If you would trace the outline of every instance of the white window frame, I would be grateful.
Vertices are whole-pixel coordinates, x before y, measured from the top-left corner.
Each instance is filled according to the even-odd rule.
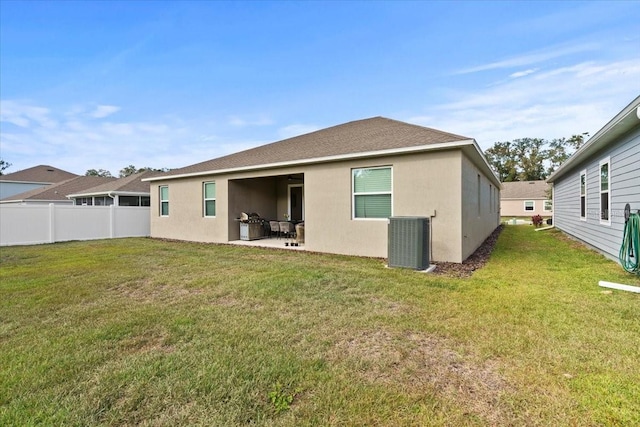
[[[207,181],[203,183],[202,189],[203,193],[203,217],[208,218],[215,218],[217,213],[217,186],[215,181]],[[213,184],[215,189],[216,197],[211,198],[207,198],[206,195],[206,185],[208,184]],[[212,215],[207,215],[206,205],[207,201],[214,201],[215,203],[215,210],[216,214]]]
[[[168,217],[169,215],[169,186],[167,185],[162,185],[158,187],[159,189],[159,213],[160,217]],[[167,189],[167,199],[162,199],[162,191],[163,187]],[[168,212],[165,216],[163,213],[163,208],[162,210],[163,203],[167,203],[167,212]]]
[[[535,212],[535,200],[527,200],[523,201],[523,206],[524,212]],[[527,203],[529,203],[529,201],[532,205],[532,209],[527,209]]]
[[[579,191],[579,214],[580,220],[585,221],[587,220],[587,195],[588,191],[587,180],[587,173],[586,169],[580,172],[579,177],[579,183],[578,181]],[[582,192],[582,178],[584,175],[584,195]],[[582,210],[582,199],[584,196],[584,216]]]
[[[550,200],[548,199],[543,201],[543,211],[546,212],[552,212],[553,210],[553,200]],[[550,207],[547,206],[548,203],[550,203]]]
[[[371,167],[351,168],[351,190],[352,212],[351,219],[361,221],[387,221],[389,218],[366,218],[356,217],[356,201],[355,203],[356,196],[363,195],[381,195],[390,194],[390,208],[391,212],[390,216],[393,216],[393,166],[374,166],[376,167]],[[355,187],[355,175],[357,171],[364,170],[375,170],[378,169],[390,169],[391,175],[390,190],[387,192],[375,192],[357,193],[354,191]]]
[[[599,213],[600,224],[607,225],[611,225],[611,186],[612,182],[611,177],[611,164],[610,157],[606,157],[599,162],[598,175]],[[606,163],[608,171],[608,186],[607,190],[603,191],[602,188],[602,168]],[[602,196],[605,192],[607,195],[607,219],[603,219],[602,216],[603,211],[602,206]]]

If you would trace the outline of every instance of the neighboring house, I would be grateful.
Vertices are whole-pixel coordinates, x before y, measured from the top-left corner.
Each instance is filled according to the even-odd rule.
[[[75,205],[94,206],[104,205],[127,206],[150,206],[150,186],[149,182],[142,182],[142,178],[149,178],[163,174],[162,172],[150,171],[146,171],[110,181],[97,186],[67,195],[68,198],[72,200]]]
[[[57,204],[65,204],[72,205],[73,201],[66,197],[69,194],[76,193],[95,186],[102,184],[106,182],[115,180],[115,178],[110,178],[90,176],[76,176],[76,177],[54,184],[10,196],[0,200],[1,204],[18,204],[27,205],[48,204],[52,203]]]
[[[546,180],[553,184],[554,223],[557,228],[597,249],[609,257],[617,259],[623,236],[625,204],[630,204],[633,213],[640,209],[640,95],[612,119],[592,137],[554,173]]]
[[[305,221],[305,248],[313,251],[387,258],[388,216],[414,216],[431,217],[432,260],[462,262],[475,251],[499,224],[500,183],[474,139],[380,117],[346,123],[171,171],[164,176],[144,179],[151,182],[151,237],[223,243],[240,239],[238,219],[243,212],[254,212],[267,219],[288,219]]]
[[[47,165],[41,165],[4,175],[0,175],[0,200],[7,198],[11,196],[65,181],[78,176],[78,175]]]
[[[527,181],[503,182],[502,187],[500,203],[500,215],[503,217],[528,217],[536,215],[545,216],[551,216],[553,211],[550,196],[550,185],[540,179],[536,181]]]

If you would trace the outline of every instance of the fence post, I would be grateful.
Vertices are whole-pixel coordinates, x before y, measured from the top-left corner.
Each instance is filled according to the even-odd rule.
[[[49,243],[54,243],[55,241],[55,207],[54,203],[50,203],[49,206]]]
[[[115,235],[115,205],[111,205],[109,206],[110,212],[110,238],[114,239]]]

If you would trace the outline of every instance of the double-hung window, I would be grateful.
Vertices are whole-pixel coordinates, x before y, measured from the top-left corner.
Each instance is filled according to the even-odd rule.
[[[586,198],[587,194],[586,183],[586,170],[580,171],[580,219],[586,221]]]
[[[388,218],[392,216],[392,167],[379,167],[356,169],[352,169],[352,217],[355,219],[371,219]]]
[[[535,209],[535,201],[528,200],[530,201],[524,201],[524,210],[528,212],[529,211],[534,211]]]
[[[161,186],[159,187],[160,205],[160,216],[169,216],[169,187],[167,186]]]
[[[546,212],[551,212],[552,210],[553,204],[552,200],[546,200],[544,201],[543,210]]]
[[[216,187],[215,182],[203,182],[204,214],[205,217],[216,217]]]
[[[600,172],[599,176],[600,188],[600,223],[610,224],[610,158],[608,157],[600,161],[599,168]]]

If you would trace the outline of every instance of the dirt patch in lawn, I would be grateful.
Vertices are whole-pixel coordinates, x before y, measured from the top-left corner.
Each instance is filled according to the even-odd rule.
[[[201,294],[203,290],[196,288],[186,288],[175,285],[159,284],[155,284],[150,280],[144,280],[137,282],[123,283],[109,289],[121,296],[135,300],[139,302],[151,302],[155,301],[168,302],[174,302],[193,295]]]
[[[441,262],[437,262],[435,270],[431,274],[460,278],[472,276],[473,272],[483,267],[487,262],[494,248],[499,236],[505,226],[501,224],[493,232],[471,256],[461,263]]]
[[[404,389],[408,387],[418,390],[430,390],[463,407],[466,412],[481,417],[491,425],[508,423],[508,411],[501,407],[500,398],[510,388],[498,371],[497,363],[492,361],[474,362],[451,349],[446,340],[421,333],[397,333],[381,330],[376,331],[364,331],[358,335],[338,343],[333,350],[332,357],[339,359],[346,358],[363,365],[359,372],[368,381],[397,386]]]

